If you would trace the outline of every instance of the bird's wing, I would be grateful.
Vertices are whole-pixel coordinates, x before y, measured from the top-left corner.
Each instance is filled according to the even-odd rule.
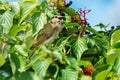
[[[56,30],[55,29],[57,28],[53,28],[50,24],[46,24],[48,25],[44,25],[46,26],[39,32],[37,37],[33,45],[33,47],[37,47],[39,45],[43,43],[51,37],[52,37],[52,36]]]

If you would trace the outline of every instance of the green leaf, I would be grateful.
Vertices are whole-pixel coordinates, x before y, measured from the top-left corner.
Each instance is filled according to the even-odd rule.
[[[64,12],[73,17],[73,16],[77,16],[76,17],[78,21],[78,17],[80,19],[78,12],[76,12],[76,10],[72,8],[65,7],[63,10],[63,12]]]
[[[0,25],[0,34],[4,33],[3,32],[3,26]]]
[[[2,54],[0,54],[0,68],[3,64],[4,66],[5,61],[4,56],[3,58]]]
[[[13,2],[9,4],[11,5],[8,7],[10,7],[10,11],[14,13],[16,16],[20,10],[20,6],[19,6],[18,2]]]
[[[90,61],[80,60],[79,62],[78,60],[78,65],[81,66],[82,66],[86,67],[87,65],[91,66],[91,69],[93,67],[91,62]]]
[[[4,5],[5,10],[9,10],[9,4],[6,0],[6,2],[3,2],[3,7]]]
[[[27,71],[22,73],[21,73],[18,78],[17,80],[39,80],[38,76],[34,73],[29,71],[30,72]]]
[[[71,48],[72,55],[78,59],[76,60],[80,60],[81,59],[81,55],[84,54],[82,53],[88,49],[87,46],[86,42],[84,38],[79,38],[74,41],[73,42]]]
[[[106,54],[109,54],[106,58],[107,63],[114,64],[114,62],[116,58],[116,57],[120,56],[120,49],[110,49],[110,51]]]
[[[64,6],[64,1],[60,0],[59,1],[59,6]]]
[[[18,26],[18,24],[16,22],[11,28],[9,32],[10,35],[14,37],[19,33],[17,32],[19,32],[26,29],[29,25],[30,27],[30,25],[31,24],[27,23],[23,25]]]
[[[19,24],[19,25],[30,15],[32,11],[36,8],[37,4],[36,4],[32,2],[28,1],[29,2],[23,2],[21,5],[20,17],[21,17]]]
[[[37,2],[39,1],[37,0],[22,0],[22,2],[28,1]]]
[[[2,1],[0,0],[0,10],[4,10],[5,8]]]
[[[113,69],[118,77],[120,76],[120,56],[118,56],[115,60],[113,67]]]
[[[61,63],[62,59],[62,55],[59,51],[55,50],[52,52],[53,56],[55,56]]]
[[[88,30],[94,34],[96,34],[98,36],[103,37],[103,35],[99,33],[97,33],[99,32],[94,29],[89,27],[86,27],[86,30]]]
[[[25,67],[26,70],[30,68],[31,68],[32,65],[36,63],[36,61],[37,61],[41,58],[45,58],[47,55],[47,53],[42,54],[40,53],[36,54],[35,54],[31,57],[30,61]]]
[[[10,50],[11,46],[12,45],[6,45],[4,48],[3,55],[5,59],[8,57],[8,54]]]
[[[96,75],[95,79],[92,80],[107,80],[107,76],[109,72],[108,70],[105,70],[100,72]]]
[[[30,49],[33,44],[34,40],[34,38],[30,36],[28,36],[27,38],[26,36],[25,43],[28,49]]]
[[[87,44],[89,48],[93,47],[95,44],[95,40],[91,38],[87,37]],[[91,50],[92,50],[92,49],[91,48]]]
[[[61,38],[57,41],[57,42],[55,46],[60,50],[64,49],[66,44],[67,44],[69,37],[63,37]]]
[[[78,80],[78,75],[77,71],[72,68],[68,66],[67,68],[62,70],[62,79],[60,80]]]
[[[96,27],[100,27],[102,30],[102,28],[106,29],[109,25],[110,24],[105,25],[101,23],[94,26]]]
[[[51,53],[51,52],[45,45],[41,45],[40,48],[41,48],[43,52],[47,53]]]
[[[9,34],[14,37],[16,36],[19,28],[17,24],[14,24],[10,29]]]
[[[47,0],[43,0],[40,4],[40,5],[37,6],[37,9],[43,12],[46,12],[44,11],[48,10],[48,6],[49,2],[48,4]],[[51,10],[52,10],[52,9],[51,8]]]
[[[33,29],[33,33],[34,35],[38,33],[44,26],[47,22],[47,18],[45,14],[43,13],[38,12],[34,13],[32,17],[33,27],[32,27]]]
[[[95,40],[93,38],[87,37],[87,44],[89,48],[93,47],[95,44]]]
[[[15,47],[20,54],[26,57],[28,56],[28,53],[27,46],[24,44],[20,45],[15,45]]]
[[[33,68],[37,73],[40,79],[41,78],[42,78],[46,76],[46,73],[48,68],[52,62],[52,59],[50,58],[46,58],[48,59],[40,60],[36,61],[32,67],[33,67]]]
[[[14,54],[11,54],[10,57],[10,63],[12,70],[13,74],[18,75],[19,73],[24,71],[24,67],[25,63],[22,57],[18,55]]]
[[[118,29],[114,31],[111,35],[110,45],[112,46],[113,45],[120,40],[120,29]]]
[[[79,70],[79,68],[78,63],[76,59],[72,57],[66,57],[65,59],[67,63],[68,63],[70,67],[74,68],[75,70]]]
[[[7,34],[2,35],[4,36],[9,44],[16,44],[17,40],[13,37]]]
[[[47,75],[48,75],[54,78],[58,78],[57,77],[59,74],[58,75],[59,71],[59,66],[56,64],[52,64],[48,69]]]
[[[92,76],[93,80],[106,80],[108,73],[111,71],[112,67],[110,64],[107,64],[100,66],[93,72]]]
[[[120,40],[114,44],[113,47],[114,48],[118,49],[119,47],[120,49]]]
[[[80,79],[81,80],[91,80],[93,79],[89,76],[82,75]]]
[[[4,14],[0,15],[0,25],[4,26],[3,27],[3,33],[8,33],[9,31],[9,30],[13,24],[13,20],[14,14],[9,11],[5,11],[7,12],[4,12]]]
[[[76,22],[71,22],[67,23],[65,27],[69,28],[70,27],[77,26],[81,26]]]

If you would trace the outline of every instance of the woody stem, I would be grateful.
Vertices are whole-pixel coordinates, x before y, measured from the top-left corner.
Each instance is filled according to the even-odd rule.
[[[83,25],[80,29],[78,37],[79,39],[80,35],[81,37],[84,32],[87,24],[86,19],[86,15],[85,17],[86,13],[84,11],[83,14]]]

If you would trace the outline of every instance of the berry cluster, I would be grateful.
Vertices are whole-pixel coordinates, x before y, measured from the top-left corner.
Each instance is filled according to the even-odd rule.
[[[84,9],[83,11],[80,7],[79,12],[79,14],[81,18],[81,20],[83,23],[87,23],[86,13],[87,15],[88,13],[92,11],[90,10]]]
[[[74,16],[72,18],[73,23],[75,21],[77,21],[79,24],[84,23],[85,25],[85,22],[87,26],[87,22],[88,18],[87,20],[86,15],[87,14],[92,10],[85,10],[87,9],[82,10],[81,7],[78,12],[80,12],[78,14],[74,14]],[[77,19],[78,15],[81,19],[82,20],[78,19],[80,20]]]
[[[85,75],[92,76],[92,72],[94,72],[90,69],[86,69],[81,72]]]
[[[92,66],[93,65],[86,65],[84,68],[82,65],[82,70],[83,68],[82,73],[84,75],[92,76],[93,70],[94,70]]]

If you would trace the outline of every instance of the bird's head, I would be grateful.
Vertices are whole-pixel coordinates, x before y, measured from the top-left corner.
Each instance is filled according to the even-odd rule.
[[[50,23],[55,25],[56,26],[60,27],[61,26],[63,22],[63,17],[65,16],[56,15],[51,19]]]

